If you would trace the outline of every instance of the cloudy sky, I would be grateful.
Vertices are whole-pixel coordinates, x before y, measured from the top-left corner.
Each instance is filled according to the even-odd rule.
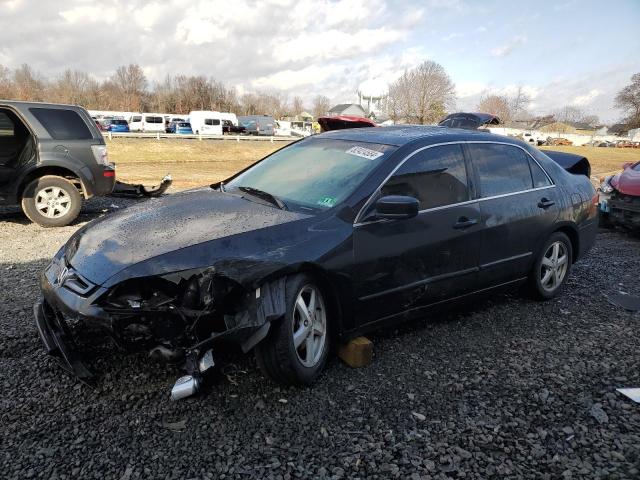
[[[542,114],[571,103],[610,122],[621,116],[613,106],[614,93],[629,82],[630,75],[640,71],[640,0],[495,1],[433,0],[394,1],[370,0],[264,0],[256,2],[216,0],[137,1],[131,0],[66,0],[61,3],[37,0],[0,0],[0,63],[11,68],[26,62],[46,76],[54,76],[67,68],[86,70],[101,79],[108,77],[119,64],[140,63],[151,81],[162,79],[167,73],[203,74],[236,86],[239,91],[278,90],[307,98],[324,93],[336,103],[355,100],[357,87],[368,79],[386,85],[405,70],[429,58],[442,64],[457,86],[457,108],[474,108],[481,94],[510,92],[521,84],[532,98],[531,111]]]

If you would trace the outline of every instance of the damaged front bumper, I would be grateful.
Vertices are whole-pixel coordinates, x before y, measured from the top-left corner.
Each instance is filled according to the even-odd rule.
[[[187,374],[176,383],[171,398],[178,399],[196,393],[206,382],[205,372],[210,372],[216,365],[212,349],[216,343],[224,340],[239,344],[245,353],[250,350],[267,335],[272,321],[285,315],[284,279],[273,280],[248,291],[217,273],[214,268],[201,269],[196,272],[183,272],[145,279],[134,279],[109,288],[93,284],[66,264],[63,257],[57,257],[42,274],[40,280],[43,298],[34,305],[35,322],[42,341],[48,354],[56,358],[65,370],[85,382],[93,381],[94,375],[85,363],[67,320],[83,322],[105,333],[119,346],[125,349],[147,350],[155,357],[181,366]],[[150,300],[140,300],[130,294],[128,285],[147,285],[156,283],[185,290],[176,296],[167,295],[166,291],[152,294]],[[234,285],[225,289],[225,296],[211,289],[213,284],[219,284]],[[186,300],[190,301],[189,308],[183,305]]]

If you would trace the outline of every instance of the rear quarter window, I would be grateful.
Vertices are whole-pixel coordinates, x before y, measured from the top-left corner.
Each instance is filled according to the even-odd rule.
[[[29,110],[42,125],[52,138],[58,140],[77,140],[92,139],[93,135],[82,118],[74,110],[43,108],[30,108]]]
[[[529,156],[521,149],[515,146],[499,144],[469,144],[472,161],[478,173],[481,194],[483,198],[529,190],[533,187],[533,182],[529,162]]]
[[[3,112],[0,112],[0,137],[11,137],[15,135],[15,131],[14,124],[10,118]]]

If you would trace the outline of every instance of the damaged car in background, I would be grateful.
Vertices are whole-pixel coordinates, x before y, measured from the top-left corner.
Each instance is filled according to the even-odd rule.
[[[76,232],[41,274],[42,297],[34,307],[37,328],[48,353],[56,357],[69,372],[87,382],[94,377],[77,343],[77,322],[98,328],[119,346],[149,351],[152,356],[179,366],[186,373],[171,389],[174,400],[196,394],[222,361],[219,354],[222,343],[238,345],[245,353],[253,352],[263,373],[283,384],[311,384],[326,365],[331,340],[342,342],[379,327],[428,314],[455,302],[469,302],[474,296],[525,284],[538,299],[551,299],[561,292],[573,265],[594,243],[597,227],[597,196],[587,176],[568,172],[545,154],[520,141],[483,132],[442,127],[400,126],[384,128],[342,129],[310,137],[284,147],[221,183],[150,200],[96,220]]]
[[[615,175],[605,177],[599,189],[600,197],[599,203],[600,211],[600,224],[605,227],[614,226],[618,226],[640,232],[640,162],[635,163],[627,163],[623,165],[623,171]]]

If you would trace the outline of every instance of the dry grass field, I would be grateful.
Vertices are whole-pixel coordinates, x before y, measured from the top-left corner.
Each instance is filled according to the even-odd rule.
[[[124,139],[120,138],[107,141],[111,160],[117,163],[117,177],[123,181],[150,185],[158,182],[165,174],[170,173],[174,180],[173,186],[177,189],[183,189],[215,182],[225,178],[274,151],[285,146],[284,142],[275,143],[252,141],[237,142],[232,140],[216,141],[208,140],[202,141],[186,139],[157,140],[153,139]],[[541,147],[585,155],[591,160],[593,176],[597,176],[619,170],[624,162],[640,160],[640,150],[590,147]]]
[[[149,139],[127,139],[117,138],[107,142],[110,160],[116,163],[117,176],[120,181],[150,185],[158,183],[161,178],[169,172],[173,178],[173,186],[178,190],[207,184],[222,180],[270,153],[286,145],[286,142],[245,141],[239,142],[228,140],[223,141],[180,139],[161,140]]]

